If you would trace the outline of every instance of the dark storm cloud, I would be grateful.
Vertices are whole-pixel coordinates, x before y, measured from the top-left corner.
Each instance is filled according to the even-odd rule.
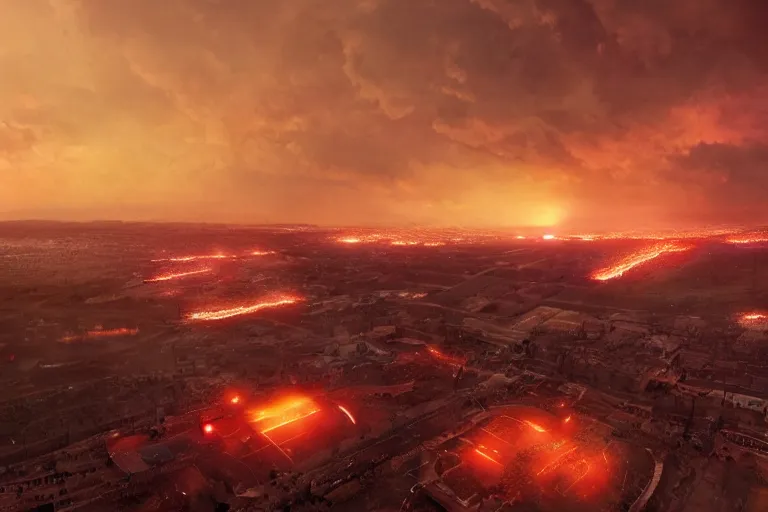
[[[747,0],[625,0],[340,0],[332,2],[316,0],[49,0],[11,0],[16,23],[38,28],[26,34],[10,32],[13,51],[0,56],[18,70],[1,111],[7,126],[31,126],[33,139],[0,131],[0,144],[28,157],[27,165],[41,177],[48,172],[69,186],[73,202],[98,191],[103,198],[142,193],[150,210],[155,203],[179,218],[202,201],[210,205],[209,215],[226,220],[314,220],[339,223],[400,221],[493,224],[551,224],[577,219],[598,228],[608,218],[617,223],[711,220],[710,201],[722,216],[739,217],[746,201],[755,211],[767,178],[753,172],[763,157],[755,148],[768,143],[768,34],[760,24],[768,17],[767,3]],[[62,53],[73,62],[56,74],[19,56],[37,50],[40,60]],[[16,118],[23,102],[28,110],[49,113],[33,125]],[[727,176],[728,184],[719,190],[706,184],[716,176]],[[89,186],[80,187],[68,176],[87,173]],[[61,36],[47,29],[65,26]],[[71,94],[79,89],[85,102]],[[37,34],[40,43],[26,44]]]

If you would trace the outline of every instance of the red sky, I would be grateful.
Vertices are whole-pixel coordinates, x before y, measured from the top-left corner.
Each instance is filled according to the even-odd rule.
[[[768,1],[728,0],[3,0],[0,35],[0,218],[165,220],[345,224],[523,226],[575,226],[592,229],[682,227],[714,223],[768,223]]]

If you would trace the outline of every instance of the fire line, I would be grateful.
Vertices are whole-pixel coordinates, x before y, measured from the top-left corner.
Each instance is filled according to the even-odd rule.
[[[271,300],[255,303],[250,305],[214,310],[207,310],[190,313],[186,317],[187,320],[194,321],[210,321],[221,320],[233,317],[245,315],[257,312],[263,309],[272,308],[297,303],[300,299],[296,297],[287,296]]]
[[[687,251],[689,247],[683,246],[673,242],[656,245],[633,253],[624,258],[614,265],[607,267],[596,272],[592,276],[593,280],[604,281],[620,277],[632,269],[640,265],[656,258],[666,253]]]

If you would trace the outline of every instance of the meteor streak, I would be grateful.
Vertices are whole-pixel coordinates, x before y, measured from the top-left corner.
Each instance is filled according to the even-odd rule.
[[[546,432],[546,429],[532,422],[526,420],[526,421],[523,422],[533,429],[537,432],[542,433]]]
[[[475,452],[487,460],[488,460],[498,465],[503,466],[502,464],[490,456],[479,449],[475,449]]]
[[[356,424],[356,421],[351,412],[344,407],[340,405],[336,405],[348,418],[352,423],[352,424]]]
[[[620,277],[630,270],[644,263],[654,259],[666,253],[681,252],[688,250],[690,248],[674,242],[665,242],[636,252],[629,255],[614,265],[597,271],[592,275],[592,279],[600,281],[604,281]]]
[[[207,310],[190,313],[185,318],[190,321],[210,321],[221,320],[237,316],[245,315],[257,312],[263,309],[272,308],[296,303],[300,300],[298,297],[288,296],[283,296],[274,299],[236,307],[214,310]]]
[[[180,272],[176,273],[164,274],[148,279],[143,282],[148,283],[160,282],[178,279],[194,275],[212,272],[212,268],[206,268],[192,271]]]

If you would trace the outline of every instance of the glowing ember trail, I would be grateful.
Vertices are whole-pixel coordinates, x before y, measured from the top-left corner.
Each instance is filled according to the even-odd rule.
[[[276,254],[274,253],[276,252],[272,251],[254,250],[249,253],[250,256],[262,256]]]
[[[626,257],[613,266],[605,268],[596,272],[592,275],[592,279],[600,281],[604,281],[620,277],[630,270],[640,265],[667,253],[680,252],[687,251],[690,247],[685,246],[672,242],[658,244],[651,247],[636,252]]]
[[[555,236],[551,234],[546,234],[542,236],[542,239],[547,240],[551,240],[555,239]]]
[[[446,363],[453,366],[462,366],[466,363],[462,359],[444,354],[444,353],[433,347],[428,347],[427,350],[434,358],[438,360]]]
[[[116,328],[114,329],[96,329],[87,331],[81,335],[69,335],[65,336],[60,339],[61,342],[68,343],[85,339],[92,338],[120,337],[125,336],[132,336],[139,333],[139,328]]]
[[[340,411],[344,413],[348,418],[350,420],[352,424],[356,424],[356,421],[351,412],[344,407],[340,405],[337,405]]]
[[[569,416],[565,418],[564,423],[569,423],[571,420],[571,416]]]
[[[233,317],[255,313],[263,309],[273,308],[285,305],[293,304],[301,300],[300,298],[291,296],[284,296],[270,300],[259,302],[252,304],[223,309],[200,311],[188,314],[185,318],[190,321],[210,321],[221,320]]]
[[[136,328],[115,328],[117,329],[99,330],[92,330],[86,332],[86,337],[91,338],[106,337],[129,336],[138,334],[139,330]]]
[[[194,275],[197,275],[211,272],[213,270],[210,268],[201,269],[192,271],[164,274],[148,279],[143,282],[148,283],[160,282],[178,279]]]
[[[214,254],[212,255],[196,255],[175,257],[158,259],[150,260],[153,262],[185,262],[201,260],[214,259],[233,259],[237,257],[237,256],[222,254]]]
[[[502,466],[502,464],[490,456],[479,449],[475,449],[475,452],[487,460],[492,462],[498,465]]]
[[[733,244],[755,244],[768,242],[768,234],[750,234],[748,235],[743,235],[733,236],[726,239],[727,242]]]

